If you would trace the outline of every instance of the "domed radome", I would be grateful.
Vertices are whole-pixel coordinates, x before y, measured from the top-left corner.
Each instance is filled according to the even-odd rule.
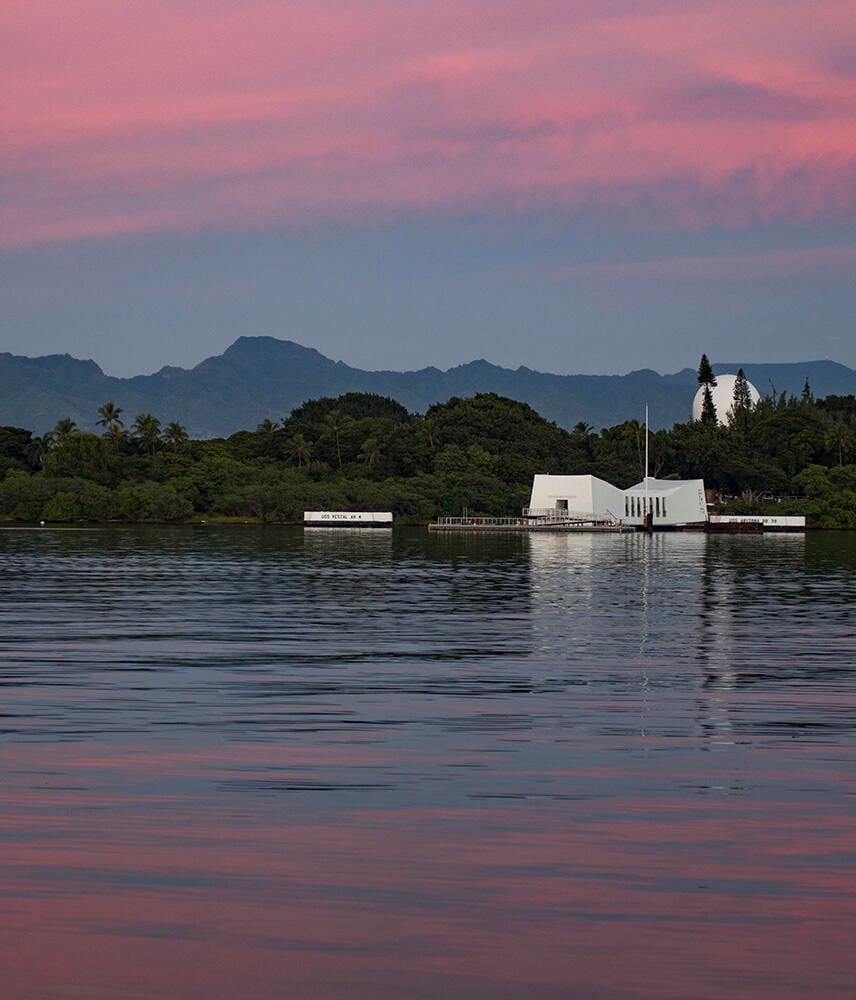
[[[728,424],[734,401],[734,387],[737,380],[737,374],[726,373],[716,376],[717,385],[711,388],[713,402],[716,409],[718,424],[723,425]],[[694,397],[692,405],[692,418],[695,422],[701,419],[704,395],[704,386],[700,386]],[[753,384],[747,380],[747,385],[752,404],[756,405],[760,399],[760,394]]]

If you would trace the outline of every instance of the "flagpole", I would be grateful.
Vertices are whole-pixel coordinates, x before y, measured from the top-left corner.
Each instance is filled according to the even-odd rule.
[[[649,507],[649,490],[648,486],[649,472],[649,418],[648,405],[646,402],[645,409],[645,468],[644,491],[644,509],[645,517],[644,521],[645,529],[648,530],[653,520],[649,521],[651,514]]]

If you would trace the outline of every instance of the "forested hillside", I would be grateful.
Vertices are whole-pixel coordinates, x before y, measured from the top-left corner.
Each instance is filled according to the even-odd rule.
[[[179,521],[193,518],[274,521],[299,521],[304,509],[391,509],[398,518],[421,524],[443,514],[515,514],[527,503],[533,473],[592,473],[625,488],[644,474],[644,427],[634,419],[595,433],[585,422],[568,431],[541,417],[530,406],[492,394],[452,399],[416,416],[390,398],[364,392],[307,401],[281,422],[269,420],[225,439],[191,440],[182,426],[145,412],[127,423],[121,406],[110,401],[97,409],[98,434],[79,430],[70,418],[60,418],[53,431],[39,437],[24,428],[0,427],[0,517],[20,521],[70,522],[80,520]],[[769,395],[754,408],[741,409],[727,427],[708,422],[678,424],[650,435],[650,473],[655,477],[702,478],[721,495],[725,509],[807,514],[811,526],[856,528],[856,396],[831,396],[815,401],[808,386],[801,396]]]
[[[411,372],[365,371],[326,358],[316,350],[270,337],[240,337],[221,355],[208,358],[189,370],[169,366],[151,375],[117,378],[106,375],[93,361],[79,361],[67,355],[27,358],[0,353],[0,424],[19,424],[40,435],[52,428],[59,415],[71,417],[82,430],[96,430],[95,411],[105,399],[119,400],[128,413],[152,412],[181,422],[195,438],[223,437],[267,419],[279,419],[306,400],[357,392],[393,397],[412,412],[424,414],[431,405],[453,398],[493,393],[526,403],[567,430],[582,419],[599,429],[641,415],[647,403],[652,428],[668,427],[689,417],[695,374],[689,368],[667,376],[647,369],[621,375],[549,374],[522,367],[512,370],[478,360],[443,371],[433,367]],[[800,363],[744,365],[746,376],[762,390],[798,393],[807,377],[819,395],[856,393],[856,371],[830,361],[809,361]],[[716,372],[736,371],[738,366],[713,365]]]

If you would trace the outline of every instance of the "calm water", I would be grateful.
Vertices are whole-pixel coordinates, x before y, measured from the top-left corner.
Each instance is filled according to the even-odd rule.
[[[0,530],[0,980],[3,998],[155,1000],[462,998],[853,998],[856,988],[856,535],[438,537],[419,529],[361,535],[269,528]]]

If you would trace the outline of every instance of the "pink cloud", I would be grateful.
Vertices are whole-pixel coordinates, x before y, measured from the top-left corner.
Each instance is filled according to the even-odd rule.
[[[835,58],[856,35],[856,15],[832,0],[809,6],[794,2],[692,5],[670,0],[592,4],[471,0],[456,5],[403,4],[378,0],[348,7],[325,0],[314,3],[185,4],[172,0],[141,6],[84,0],[70,8],[60,0],[34,4],[13,0],[4,6],[3,23],[0,240],[4,245],[150,229],[275,224],[322,215],[555,204],[602,214],[653,204],[666,225],[745,224],[757,218],[796,220],[852,216],[856,210],[854,189],[856,80]]]
[[[836,278],[849,283],[856,272],[856,245],[843,245],[797,250],[769,250],[756,253],[716,254],[627,261],[605,261],[566,266],[556,271],[554,276],[562,280],[598,278],[612,280],[617,278],[694,280],[706,282],[733,281],[753,282],[761,280],[812,281],[821,276],[827,279]]]

